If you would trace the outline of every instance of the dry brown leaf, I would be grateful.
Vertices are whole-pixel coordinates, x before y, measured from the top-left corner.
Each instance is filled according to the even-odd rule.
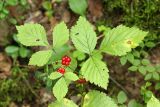
[[[0,53],[0,78],[5,78],[6,75],[6,77],[12,74],[11,73],[10,71],[11,69],[12,64],[11,66],[11,61],[7,56],[2,53]]]
[[[102,1],[100,0],[88,0],[88,9],[90,13],[90,15],[94,18],[91,20],[95,20],[101,18],[103,15],[103,10],[101,9],[103,9],[102,5]]]

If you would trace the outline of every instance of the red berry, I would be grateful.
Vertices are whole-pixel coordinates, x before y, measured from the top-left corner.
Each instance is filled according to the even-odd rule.
[[[66,67],[67,66],[70,65],[70,62],[65,62]]]
[[[68,58],[67,56],[66,61],[71,62],[71,58],[69,56]]]
[[[56,71],[62,74],[66,73],[65,72],[65,69],[64,68],[60,68]]]
[[[84,78],[80,78],[79,80],[76,81],[80,84],[83,84],[87,82]]]
[[[65,63],[67,62],[62,60],[61,64],[62,62],[62,66],[63,65],[67,64]]]
[[[64,57],[63,56],[62,61],[65,61],[66,58]]]

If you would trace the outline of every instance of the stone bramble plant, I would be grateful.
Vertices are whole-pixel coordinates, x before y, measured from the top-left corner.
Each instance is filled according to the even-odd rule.
[[[106,90],[108,85],[109,79],[109,71],[106,64],[102,59],[102,53],[110,54],[116,56],[121,56],[126,54],[132,50],[132,48],[137,47],[147,34],[147,32],[141,30],[135,27],[127,27],[123,25],[120,25],[106,32],[104,37],[100,45],[101,46],[96,46],[98,40],[95,32],[91,24],[84,17],[80,17],[77,22],[75,26],[72,27],[70,31],[69,30],[64,22],[59,23],[54,27],[52,35],[53,35],[53,43],[51,46],[48,42],[44,28],[39,24],[26,24],[16,27],[18,31],[18,35],[17,36],[20,43],[26,46],[42,46],[47,47],[46,50],[39,51],[33,54],[30,59],[29,65],[40,66],[51,65],[56,66],[53,70],[53,72],[48,75],[48,79],[57,80],[53,87],[53,93],[57,100],[49,105],[49,107],[79,107],[74,102],[66,98],[64,98],[68,92],[68,88],[69,84],[73,81],[77,81],[80,83],[89,82],[98,86]],[[82,101],[81,107],[117,107],[117,104],[108,96],[107,96],[102,92],[97,91],[93,90],[83,96]],[[60,57],[57,57],[59,53],[57,52],[65,45],[66,45],[70,37],[77,51],[84,53],[88,55],[88,59],[82,64],[79,70],[79,74],[74,73],[76,67],[73,67],[75,63],[74,64],[75,59],[65,54]],[[56,63],[58,61],[62,62],[57,67]]]

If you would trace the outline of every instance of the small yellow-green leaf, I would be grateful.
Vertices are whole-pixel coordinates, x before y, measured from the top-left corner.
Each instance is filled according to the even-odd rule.
[[[57,72],[52,72],[49,76],[48,78],[54,80],[59,78],[63,75],[61,73]]]
[[[46,64],[47,64],[47,63],[51,57],[52,53],[52,50],[48,50],[44,51],[39,51],[33,54],[30,59],[29,64],[29,65],[33,65],[42,66]]]
[[[70,80],[75,81],[79,79],[77,75],[72,72],[66,72],[64,75],[65,78]]]
[[[64,78],[65,77],[63,77],[59,79],[56,83],[53,88],[53,93],[55,97],[56,97],[58,101],[60,101],[64,98],[67,93],[68,89],[67,84]]]

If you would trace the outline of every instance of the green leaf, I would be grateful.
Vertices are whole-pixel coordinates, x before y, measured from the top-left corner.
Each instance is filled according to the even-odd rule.
[[[70,65],[66,68],[66,71],[74,72],[77,67],[77,60],[75,58],[71,57],[70,56],[71,60],[71,61]]]
[[[45,51],[39,51],[33,54],[30,59],[29,64],[29,65],[33,65],[42,66],[46,64],[49,60],[50,59],[52,54],[52,50],[47,50]]]
[[[84,53],[80,51],[77,50],[73,52],[73,57],[76,58],[81,61],[82,59],[83,61],[86,57],[85,53]]]
[[[52,3],[48,1],[44,1],[42,4],[43,8],[47,10],[51,10],[52,8]]]
[[[152,73],[148,73],[145,77],[145,80],[150,80],[152,76]]]
[[[19,47],[13,45],[9,45],[11,46],[7,46],[5,49],[5,51],[7,54],[11,54],[19,51]]]
[[[48,105],[50,106],[47,107],[78,107],[74,102],[68,99],[65,98],[61,101],[56,101]]]
[[[18,0],[5,0],[5,2],[9,5],[14,6],[18,4]]]
[[[160,101],[152,95],[151,99],[147,102],[147,107],[160,107]]]
[[[154,66],[146,66],[146,70],[149,72],[154,72],[156,70]]]
[[[79,20],[78,20],[76,25],[72,27],[71,31],[71,35],[72,41],[76,48],[76,49],[85,53],[91,54],[94,49],[96,45],[97,39],[95,31],[94,31],[92,26],[84,17],[80,17]]]
[[[20,26],[16,26],[16,27],[18,31],[17,37],[20,43],[26,46],[47,46],[49,45],[47,40],[46,33],[44,27],[39,24],[31,24],[28,23]]]
[[[154,47],[156,44],[153,42],[148,42],[144,44],[146,45],[146,46],[150,48]]]
[[[158,83],[156,83],[155,88],[157,90],[159,90],[160,88],[160,82]]]
[[[133,71],[137,71],[138,67],[136,66],[132,66],[128,68],[128,70]]]
[[[55,48],[59,48],[65,44],[66,44],[69,39],[69,30],[67,28],[66,24],[63,22],[62,22],[58,24],[54,27],[53,31],[53,35],[52,33],[53,37],[53,47]]]
[[[83,107],[118,107],[114,101],[109,97],[104,94],[104,93],[98,91],[92,90],[94,91],[91,91],[85,95],[84,100],[84,102]]]
[[[59,48],[55,48],[52,56],[53,56],[52,61],[56,61],[61,59],[61,58],[72,48],[67,45],[63,45],[63,46]],[[55,58],[55,56],[56,56],[56,57]]]
[[[140,60],[138,59],[134,59],[133,63],[131,63],[135,66],[139,66],[140,64]]]
[[[128,104],[128,107],[137,107],[137,102],[134,100],[130,100]]]
[[[140,52],[136,51],[133,51],[133,55],[138,58],[140,57]]]
[[[23,47],[20,47],[19,52],[20,56],[23,58],[27,57],[30,52],[27,48]]]
[[[153,78],[153,79],[158,80],[159,80],[159,74],[157,72],[153,72],[153,76],[152,74]]]
[[[124,56],[120,58],[120,62],[123,66],[124,65],[127,63],[127,58]]]
[[[145,75],[146,74],[146,70],[144,66],[139,66],[138,69],[141,74]]]
[[[118,103],[122,104],[126,102],[127,100],[127,98],[126,94],[122,91],[121,90],[118,94],[117,99],[118,99]]]
[[[69,5],[72,11],[80,15],[84,16],[85,15],[88,4],[87,5],[87,0],[69,0]]]
[[[133,99],[134,100],[130,100],[127,107],[145,107],[143,105],[139,103],[135,100]]]
[[[79,79],[77,75],[72,72],[66,72],[64,75],[65,78],[70,80],[75,81]]]
[[[92,54],[92,56],[98,59],[102,59],[103,57],[104,56],[100,53],[102,52],[98,50],[94,50]]]
[[[149,65],[150,63],[151,62],[147,59],[144,59],[140,62],[144,65]]]
[[[54,80],[59,78],[63,75],[61,73],[57,72],[52,72],[49,76],[48,78]]]
[[[90,82],[95,84],[105,89],[107,88],[109,79],[109,76],[108,71],[109,73],[107,66],[106,68],[106,64],[99,59],[92,57],[88,59],[83,65],[81,69],[81,72],[84,77],[87,81],[91,81]]]
[[[142,31],[135,27],[130,28],[123,25],[120,25],[115,28],[114,28],[106,33],[104,38],[101,44],[100,49],[104,52],[108,53],[112,55],[121,56],[126,54],[126,53],[131,51],[131,49],[137,47],[139,44],[144,38],[147,34],[147,32]]]
[[[128,61],[131,63],[133,63],[134,59],[134,58],[133,54],[129,53],[126,55]]]
[[[55,97],[56,97],[58,101],[61,101],[65,96],[67,94],[68,88],[64,78],[63,77],[59,79],[56,83],[53,88],[53,93]]]

